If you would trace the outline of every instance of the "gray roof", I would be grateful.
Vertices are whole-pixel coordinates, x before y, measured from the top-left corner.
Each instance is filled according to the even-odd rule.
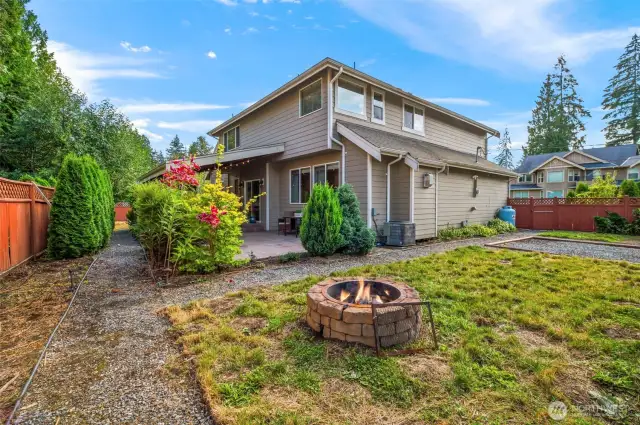
[[[635,155],[628,158],[627,159],[622,165],[623,166],[632,166],[637,163],[640,162],[640,155]]]
[[[638,145],[631,144],[626,145],[598,148],[584,149],[579,151],[621,167],[631,157],[638,156]],[[523,162],[515,171],[522,174],[529,173],[554,156],[562,157],[570,152],[566,151],[564,152],[559,152],[535,155],[525,157]],[[579,164],[584,167],[587,164]]]
[[[481,157],[476,161],[476,155],[457,151],[437,145],[412,138],[343,121],[336,120],[341,124],[361,137],[373,145],[383,150],[399,151],[408,152],[412,157],[424,162],[439,162],[453,166],[458,166],[486,171],[491,173],[510,174],[515,174],[510,170],[496,164]]]
[[[592,169],[609,168],[613,168],[618,166],[618,164],[616,164],[609,162],[598,162],[594,163],[589,163],[579,164],[586,169]]]

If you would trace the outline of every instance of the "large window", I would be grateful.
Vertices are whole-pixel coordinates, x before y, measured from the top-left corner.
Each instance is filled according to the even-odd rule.
[[[314,184],[323,184],[327,183],[334,188],[339,186],[339,162],[329,164],[317,165],[313,167],[314,171]]]
[[[376,123],[383,124],[385,123],[385,109],[384,94],[380,92],[373,91],[372,102],[372,112],[371,121]]]
[[[410,105],[406,104],[404,105],[403,124],[403,128],[404,130],[421,134],[424,134],[424,110],[420,108]]]
[[[239,126],[238,126],[224,133],[223,137],[224,151],[229,151],[238,148],[240,145],[240,130]]]
[[[305,87],[300,90],[300,117],[304,116],[321,109],[322,107],[322,95],[321,91],[322,87],[322,80],[318,80]]]
[[[547,194],[547,198],[561,198],[565,195],[564,194],[563,190],[554,190],[552,191],[550,190],[546,192]]]
[[[311,170],[309,166],[304,168],[296,169],[290,171],[290,203],[294,204],[305,203],[308,201],[311,191]]]
[[[533,180],[533,176],[530,174],[521,174],[518,178],[518,182],[521,183],[531,183]]]
[[[513,198],[528,198],[529,196],[529,192],[527,191],[514,191],[513,194]]]
[[[365,87],[345,80],[339,79],[338,82],[337,88],[336,109],[349,114],[354,114],[365,117]]]
[[[598,169],[594,170],[593,170],[591,174],[592,179],[597,179],[595,178],[601,177],[601,171]]]
[[[570,169],[568,172],[568,181],[571,182],[576,182],[580,181],[580,170],[574,169]]]
[[[537,175],[537,183],[544,183],[544,172],[538,172]]]
[[[556,183],[563,182],[564,180],[564,170],[561,170],[557,171],[547,171],[547,182],[550,183]]]
[[[627,178],[632,180],[636,180],[640,179],[640,169],[638,168],[631,168],[628,170],[628,174]]]

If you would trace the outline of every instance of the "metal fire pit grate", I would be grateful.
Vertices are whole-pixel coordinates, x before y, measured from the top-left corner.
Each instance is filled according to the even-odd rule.
[[[391,356],[411,354],[423,351],[425,348],[388,351],[381,353],[381,326],[385,325],[379,323],[379,317],[387,316],[391,313],[393,309],[399,308],[415,307],[422,308],[423,305],[427,307],[429,323],[435,349],[438,349],[437,335],[433,318],[432,309],[430,301],[415,301],[413,302],[396,302],[381,304],[371,304],[372,317],[374,332],[375,345],[376,355]],[[408,332],[415,332],[420,333],[420,325],[418,328],[408,330]]]

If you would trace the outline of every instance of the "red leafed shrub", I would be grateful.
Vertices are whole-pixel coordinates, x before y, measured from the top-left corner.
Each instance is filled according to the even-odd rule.
[[[211,213],[201,213],[197,215],[198,220],[209,225],[214,228],[218,226],[220,222],[220,218],[219,217],[227,214],[227,211],[219,211],[215,205],[212,205],[210,209]]]
[[[162,179],[163,183],[170,187],[181,189],[192,188],[199,186],[199,183],[196,177],[196,173],[201,169],[194,161],[192,156],[188,162],[186,159],[180,159],[174,160],[169,163],[169,170],[163,174],[163,178]]]

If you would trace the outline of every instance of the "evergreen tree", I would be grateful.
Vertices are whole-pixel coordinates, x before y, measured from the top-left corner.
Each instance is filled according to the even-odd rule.
[[[185,147],[182,143],[177,134],[170,143],[169,147],[166,152],[166,156],[168,160],[173,160],[183,158],[186,156],[186,151]]]
[[[164,164],[166,163],[166,159],[162,151],[158,150],[152,149],[151,154],[153,162],[156,165]]]
[[[550,150],[554,144],[555,124],[558,119],[558,111],[555,102],[555,94],[551,75],[547,74],[546,78],[540,90],[535,108],[532,111],[532,118],[529,122],[528,129],[528,141],[524,151],[524,155],[533,155],[567,149],[558,149]]]
[[[344,244],[342,248],[343,252],[349,254],[358,254],[362,255],[366,254],[372,250],[375,244],[376,236],[374,232],[368,228],[360,213],[360,208],[358,199],[351,184],[345,184],[338,187],[336,191],[342,212],[343,219],[340,232],[343,238]]]
[[[504,133],[498,145],[500,151],[496,158],[496,163],[501,166],[510,169],[514,169],[513,159],[513,155],[511,151],[511,141],[509,131],[506,127]]]
[[[640,37],[635,33],[630,42],[626,47],[624,52],[620,57],[615,67],[616,73],[609,81],[609,85],[605,88],[602,107],[607,113],[602,117],[608,123],[604,130],[607,141],[607,146],[616,146],[631,143],[640,144]]]
[[[563,55],[559,57],[554,69],[552,76],[556,98],[556,103],[559,113],[556,125],[558,141],[566,140],[571,149],[580,149],[584,146],[585,140],[585,136],[579,134],[584,132],[585,128],[582,119],[586,117],[591,117],[590,113],[583,105],[583,100],[577,93],[576,88],[579,84],[566,65],[566,60]]]
[[[213,147],[208,143],[204,136],[199,136],[196,141],[192,143],[189,147],[188,152],[190,156],[199,156],[206,155],[211,153]]]
[[[312,255],[317,256],[327,256],[334,253],[345,244],[341,232],[341,228],[343,220],[342,212],[337,195],[334,189],[326,184],[322,185],[316,184],[304,209],[303,214],[300,231],[300,239],[304,248]]]

